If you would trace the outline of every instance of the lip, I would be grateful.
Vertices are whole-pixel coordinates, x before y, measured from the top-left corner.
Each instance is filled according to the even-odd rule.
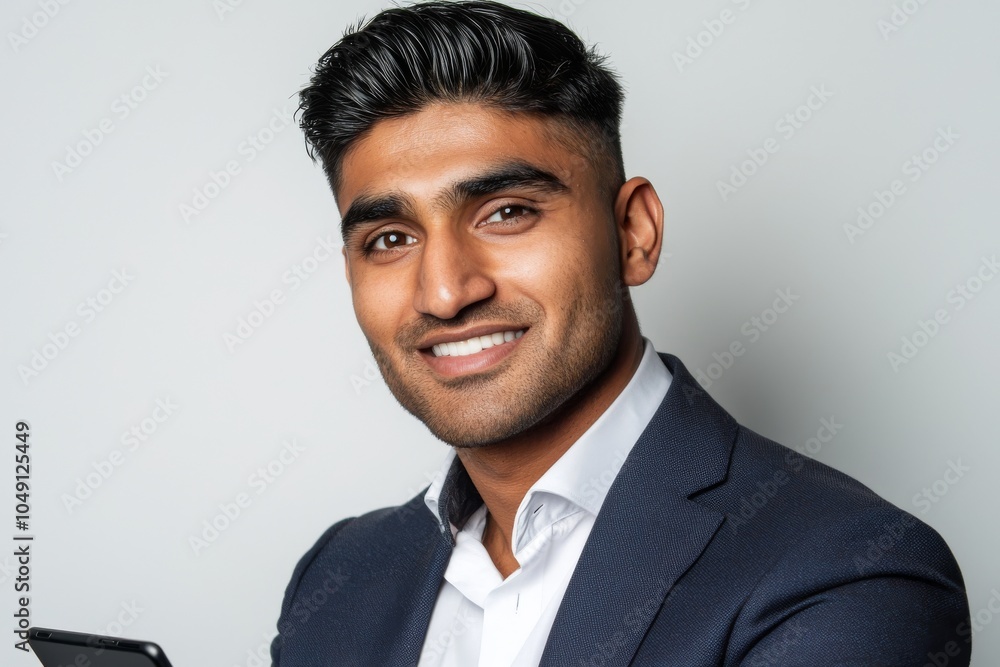
[[[527,332],[528,327],[520,325],[500,324],[486,324],[476,326],[465,330],[445,333],[440,333],[425,339],[417,346],[420,351],[429,351],[435,345],[443,343],[457,342],[467,340],[474,337],[478,337],[506,331],[518,331],[523,329]]]
[[[462,334],[460,339],[448,334],[429,339],[430,343],[427,348],[419,350],[419,354],[428,366],[441,376],[455,377],[485,371],[497,365],[510,355],[529,332],[528,328],[523,327],[518,329],[498,328],[494,326],[472,328]],[[522,336],[470,355],[456,357],[448,356],[436,357],[430,347],[442,342],[454,342],[480,335],[485,335],[499,331],[518,330],[524,329]]]

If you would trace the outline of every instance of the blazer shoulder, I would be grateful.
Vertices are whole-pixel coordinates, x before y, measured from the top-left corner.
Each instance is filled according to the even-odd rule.
[[[740,425],[726,481],[697,499],[726,516],[720,529],[717,556],[725,563],[738,559],[743,565],[743,584],[733,586],[740,596],[732,631],[730,657],[748,660],[738,664],[761,664],[754,661],[797,642],[800,635],[811,637],[786,655],[794,664],[888,664],[887,657],[925,655],[950,641],[961,642],[962,623],[969,613],[962,573],[944,538],[933,528],[852,477]],[[866,639],[871,632],[894,638],[880,643]]]
[[[412,542],[418,533],[425,532],[433,520],[420,495],[401,505],[375,509],[357,516],[344,518],[326,529],[314,544],[300,559],[293,572],[291,588],[316,561],[334,558],[340,561],[372,562],[374,554],[384,551],[391,553],[405,544]]]
[[[762,492],[770,500],[786,488],[796,497],[798,511],[816,516],[827,514],[840,515],[849,510],[861,510],[867,508],[897,508],[859,480],[798,450],[793,449],[764,436],[743,425],[739,425],[728,476],[732,489],[744,493]],[[795,508],[783,507],[787,511]]]
[[[431,543],[426,537],[433,528],[433,518],[422,502],[422,496],[399,506],[376,509],[360,515],[341,519],[325,530],[308,551],[298,560],[284,594],[278,624],[278,632],[271,644],[272,665],[278,666],[289,641],[301,642],[306,629],[319,618],[349,620],[360,597],[367,598],[372,586],[398,567],[400,560]],[[335,596],[339,604],[328,604]]]
[[[741,425],[729,474],[728,493],[716,499],[716,507],[727,515],[725,521],[737,543],[773,546],[769,566],[757,585],[757,592],[792,588],[791,582],[806,582],[812,590],[832,589],[845,583],[875,577],[888,577],[898,580],[920,581],[953,596],[965,591],[959,566],[942,536],[930,525],[882,497],[853,477],[767,438]]]
[[[359,517],[348,517],[338,521],[328,528],[324,532],[308,551],[300,558],[294,568],[289,582],[286,587],[281,612],[282,616],[286,615],[289,607],[297,592],[304,573],[308,570],[320,553],[326,550],[335,537],[341,530],[355,521]]]
[[[757,553],[759,573],[772,568],[790,577],[806,575],[811,568],[828,573],[837,572],[839,577],[892,576],[925,576],[947,586],[962,586],[962,578],[954,556],[941,535],[927,523],[883,498],[854,478],[740,425],[726,481],[695,500],[723,514],[722,540],[731,546]]]

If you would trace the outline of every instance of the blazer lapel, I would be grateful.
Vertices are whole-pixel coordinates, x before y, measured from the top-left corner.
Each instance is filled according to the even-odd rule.
[[[569,583],[548,638],[539,667],[557,667],[567,665],[618,667],[628,665],[668,592],[703,551],[723,521],[723,516],[688,499],[692,494],[724,480],[738,426],[733,418],[708,396],[675,355],[659,353],[673,376],[667,395],[622,466],[607,495]]]
[[[411,565],[412,575],[404,578],[396,595],[386,603],[405,612],[399,628],[386,628],[387,635],[395,637],[397,641],[385,643],[391,654],[374,659],[372,664],[412,667],[418,663],[434,608],[455,541],[450,529],[446,533],[441,527],[453,524],[460,528],[483,501],[457,456],[448,471],[440,495],[440,524],[429,514],[423,500],[426,488],[407,504],[404,517],[412,517],[415,512],[419,519],[417,528],[421,534],[412,547],[412,554],[400,556]]]
[[[403,615],[398,626],[372,630],[372,647],[380,645],[389,653],[382,656],[370,656],[374,662],[368,664],[378,664],[396,667],[412,667],[418,663],[431,617],[451,552],[451,545],[439,531],[434,529],[428,540],[422,540],[412,554],[412,576],[404,578],[392,599],[385,600],[386,604],[400,610]],[[393,641],[379,641],[378,636],[392,637]]]

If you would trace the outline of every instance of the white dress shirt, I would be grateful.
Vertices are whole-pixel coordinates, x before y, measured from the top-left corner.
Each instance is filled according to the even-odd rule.
[[[644,352],[638,368],[623,391],[589,429],[534,483],[522,500],[515,515],[511,545],[520,567],[504,580],[481,542],[488,508],[482,503],[461,527],[448,526],[456,539],[422,649],[418,667],[535,667],[539,663],[550,630],[569,581],[608,490],[628,454],[665,397],[672,378],[648,339],[644,338]],[[441,524],[438,502],[446,476],[456,456],[452,447],[424,498],[429,509]]]

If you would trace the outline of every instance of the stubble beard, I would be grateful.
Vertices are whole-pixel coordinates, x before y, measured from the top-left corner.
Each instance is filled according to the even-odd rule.
[[[621,340],[628,288],[621,283],[618,272],[610,272],[598,290],[567,305],[565,314],[566,328],[562,338],[553,348],[543,347],[539,338],[531,341],[531,359],[525,356],[527,349],[514,350],[512,354],[521,355],[514,367],[457,378],[445,383],[432,379],[422,368],[407,372],[399,366],[424,364],[413,356],[400,365],[381,347],[368,340],[370,348],[389,389],[402,407],[426,425],[437,438],[455,447],[482,447],[504,441],[552,419],[609,368],[617,353]],[[509,321],[539,322],[540,308],[521,308],[517,314],[534,316]],[[527,335],[541,333],[542,325],[532,325]],[[479,313],[470,323],[488,320]],[[493,310],[488,305],[476,313]]]

